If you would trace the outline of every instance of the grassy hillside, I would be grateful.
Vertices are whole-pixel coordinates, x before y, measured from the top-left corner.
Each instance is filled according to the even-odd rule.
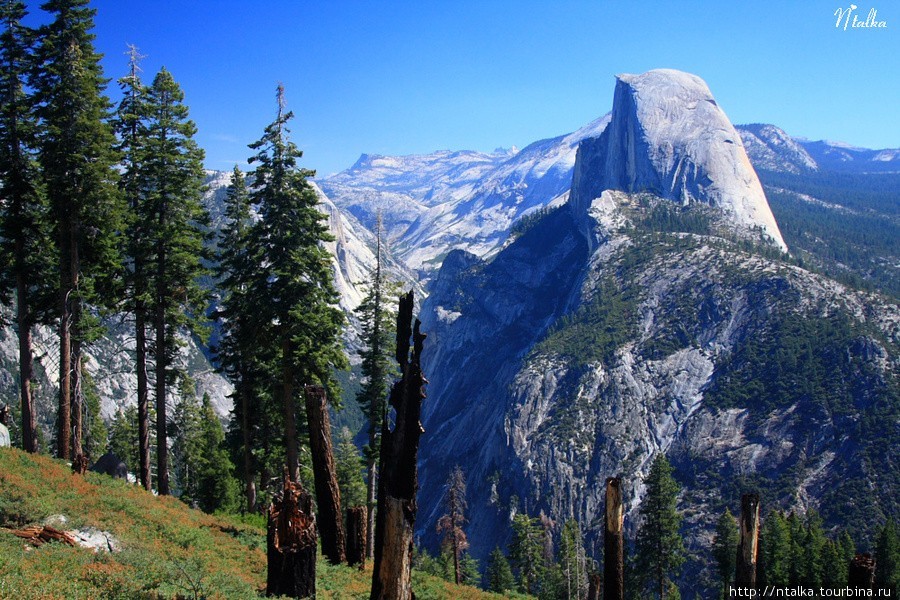
[[[89,472],[85,477],[72,475],[66,464],[44,456],[30,455],[15,449],[0,448],[0,599],[175,598],[257,598],[265,595],[265,533],[261,523],[242,523],[238,518],[213,516],[192,509],[172,497],[158,498],[133,485]],[[55,515],[64,515],[68,520],[65,530],[92,528],[110,533],[116,540],[117,550],[111,554],[52,542],[36,548],[11,534],[11,530],[42,522]],[[317,585],[318,597],[328,599],[368,598],[371,571],[329,566],[320,558]],[[499,598],[472,588],[460,588],[438,579],[416,573],[413,577],[417,596],[422,599],[452,598],[477,599]]]

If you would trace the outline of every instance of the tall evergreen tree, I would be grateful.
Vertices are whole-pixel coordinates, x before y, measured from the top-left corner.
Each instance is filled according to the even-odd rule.
[[[364,506],[366,502],[366,490],[362,477],[362,471],[363,463],[356,446],[353,441],[353,436],[349,428],[343,427],[339,434],[336,446],[335,461],[342,505],[347,508]]]
[[[495,547],[488,560],[488,564],[485,576],[485,586],[488,591],[494,592],[500,594],[505,594],[514,590],[516,586],[515,580],[509,562],[503,552],[499,547]]]
[[[584,597],[587,593],[588,580],[587,567],[587,559],[584,546],[584,541],[578,522],[574,519],[569,519],[564,524],[560,536],[558,563],[563,580],[565,595],[567,599]]]
[[[24,91],[32,61],[33,31],[21,24],[26,12],[24,4],[16,0],[4,0],[0,5],[0,19],[3,29],[0,35],[0,163],[0,278],[0,300],[6,290],[15,289],[17,331],[18,335],[21,432],[22,448],[28,452],[37,452],[36,417],[32,392],[33,356],[31,330],[36,323],[48,320],[47,310],[52,303],[52,295],[48,284],[52,279],[52,261],[48,209],[35,156],[37,144],[37,127],[32,100]]]
[[[762,561],[765,566],[765,579],[759,583],[778,586],[788,586],[790,582],[791,546],[790,531],[784,515],[779,512],[770,512],[763,521],[761,547]]]
[[[367,480],[368,523],[367,534],[367,556],[373,556],[377,484],[377,467],[379,459],[382,426],[387,413],[387,396],[389,379],[394,372],[390,349],[395,327],[387,299],[394,296],[398,286],[387,279],[383,266],[383,237],[381,212],[376,217],[376,240],[375,265],[369,274],[368,287],[366,295],[356,311],[360,321],[365,347],[361,354],[362,360],[361,367],[363,384],[357,395],[357,401],[366,416],[368,428],[368,443],[365,449]]]
[[[139,465],[138,448],[138,420],[136,407],[130,406],[124,409],[120,408],[110,425],[108,449],[125,463],[130,473],[136,473]]]
[[[297,480],[299,464],[297,421],[297,391],[301,384],[319,384],[326,387],[333,402],[339,397],[339,388],[334,376],[334,368],[346,368],[346,359],[339,338],[344,316],[336,305],[338,297],[334,287],[331,258],[321,243],[333,239],[327,228],[325,215],[319,211],[317,194],[306,179],[315,173],[296,165],[303,153],[289,140],[287,124],[293,115],[285,111],[284,88],[279,85],[277,93],[278,107],[276,120],[266,128],[262,138],[250,146],[258,153],[249,160],[256,164],[251,191],[251,201],[260,207],[261,219],[255,226],[251,238],[263,269],[253,280],[250,291],[251,297],[267,299],[257,309],[259,343],[270,344],[278,353],[281,404],[283,409],[286,452],[290,479]]]
[[[217,257],[218,287],[222,295],[216,315],[221,324],[220,340],[215,350],[220,369],[234,385],[234,425],[239,434],[240,441],[236,456],[240,459],[243,475],[245,506],[248,511],[254,510],[256,502],[255,469],[253,454],[254,434],[257,422],[264,414],[259,404],[264,394],[259,388],[261,382],[268,380],[265,374],[265,346],[258,343],[254,317],[259,305],[264,299],[250,297],[251,284],[262,268],[261,259],[253,254],[249,236],[252,227],[250,198],[243,173],[235,166],[225,200],[226,223],[220,232]]]
[[[78,382],[82,346],[98,334],[95,321],[86,305],[101,302],[108,294],[98,293],[98,285],[109,280],[117,270],[117,234],[121,217],[120,197],[116,186],[118,157],[114,150],[115,142],[109,120],[110,104],[104,93],[106,84],[100,64],[100,55],[94,51],[92,30],[95,11],[87,7],[89,0],[48,0],[41,7],[53,16],[52,22],[41,28],[34,85],[41,128],[40,159],[52,212],[58,253],[57,262],[60,361],[57,454],[68,459],[72,450],[81,453],[81,401]]]
[[[157,489],[162,496],[169,493],[167,434],[167,391],[176,374],[171,363],[180,344],[176,334],[183,329],[203,335],[203,320],[207,302],[206,294],[197,279],[206,272],[201,262],[204,252],[204,234],[201,228],[208,223],[208,215],[201,201],[204,173],[202,164],[203,153],[194,140],[196,126],[188,117],[188,108],[183,103],[183,92],[167,70],[162,69],[156,76],[146,95],[147,115],[146,151],[143,184],[147,190],[146,208],[137,218],[145,219],[140,228],[149,246],[147,278],[154,335],[156,427],[157,431]]]
[[[516,566],[519,582],[519,590],[527,594],[531,594],[537,591],[543,563],[543,549],[544,533],[539,520],[520,513],[513,518],[513,538],[509,549],[510,558]]]
[[[876,586],[885,589],[891,589],[894,596],[900,589],[900,539],[894,519],[889,519],[881,530],[877,538],[875,551],[876,567]]]
[[[123,98],[117,110],[115,123],[118,136],[123,168],[120,184],[128,210],[127,231],[124,253],[127,259],[126,290],[128,297],[125,309],[133,313],[135,322],[135,367],[137,383],[137,392],[139,479],[144,489],[151,490],[149,401],[147,363],[147,310],[150,301],[146,268],[150,255],[147,236],[149,201],[144,184],[146,153],[147,87],[140,81],[138,61],[142,58],[134,46],[129,46],[129,74],[119,80]]]
[[[651,585],[661,600],[665,600],[666,595],[672,584],[671,579],[685,560],[683,543],[679,531],[682,518],[676,508],[679,486],[672,476],[672,468],[665,456],[660,453],[653,462],[645,483],[647,491],[640,508],[642,522],[637,533],[636,548],[636,564],[644,585]]]
[[[460,561],[461,555],[469,546],[468,540],[463,527],[466,521],[465,513],[467,509],[465,476],[461,468],[457,465],[452,469],[445,486],[444,502],[447,512],[439,518],[437,525],[437,533],[443,533],[444,539],[443,544],[452,556],[454,571],[454,581],[458,586],[461,582],[461,576]]]
[[[727,598],[729,584],[734,581],[736,565],[736,555],[739,539],[738,524],[728,508],[724,512],[717,521],[715,536],[713,540],[713,553],[719,573],[719,577],[722,587],[722,597]]]

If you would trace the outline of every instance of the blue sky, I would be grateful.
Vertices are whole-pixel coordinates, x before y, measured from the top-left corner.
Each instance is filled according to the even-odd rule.
[[[276,82],[284,82],[289,106],[296,114],[292,137],[305,152],[304,165],[324,176],[350,166],[361,153],[404,154],[446,149],[491,150],[567,133],[610,110],[615,74],[662,67],[681,69],[701,76],[734,123],[771,122],[798,136],[839,140],[867,147],[900,147],[900,2],[896,0],[856,0],[862,21],[872,7],[887,29],[836,29],[834,11],[851,3],[847,0],[805,0],[773,2],[696,1],[660,2],[447,0],[390,1],[218,0],[97,0],[97,49],[104,53],[105,74],[114,79],[126,72],[125,44],[136,44],[147,57],[143,65],[148,82],[163,64],[183,87],[210,169],[228,169],[251,155],[247,147],[274,117]]]

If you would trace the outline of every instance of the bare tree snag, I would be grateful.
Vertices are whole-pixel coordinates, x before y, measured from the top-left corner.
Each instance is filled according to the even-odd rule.
[[[312,511],[312,498],[299,483],[292,482],[285,476],[283,490],[276,495],[269,509],[267,535],[267,596],[284,595],[298,598],[315,597],[315,576],[317,545],[317,532],[315,516]]]
[[[755,586],[757,579],[757,564],[759,541],[759,525],[760,499],[758,494],[742,494],[741,503],[740,532],[740,540],[738,544],[735,579],[735,584],[743,586]]]
[[[343,563],[345,558],[345,543],[340,494],[337,478],[332,445],[330,420],[326,403],[326,395],[323,387],[306,385],[305,389],[306,411],[311,449],[319,528],[321,538],[323,555],[334,565]]]
[[[871,590],[874,586],[874,581],[876,565],[875,560],[869,553],[858,554],[850,561],[848,577],[848,585],[853,587]]]
[[[402,377],[392,388],[388,402],[395,412],[393,429],[388,421],[383,426],[380,460],[373,577],[370,600],[408,600],[414,597],[411,587],[411,569],[413,546],[413,529],[417,511],[416,494],[418,486],[417,475],[417,456],[420,436],[424,431],[420,422],[421,408],[426,380],[421,371],[420,359],[425,335],[420,332],[420,323],[417,318],[413,327],[414,294],[410,292],[400,298],[397,322],[397,341],[396,356]],[[410,358],[410,337],[414,342]]]
[[[624,508],[621,482],[620,478],[607,478],[606,483],[606,502],[604,544],[604,569],[603,596],[604,600],[623,600],[624,596]]]
[[[589,583],[587,600],[601,600],[602,580],[599,573],[589,573]]]
[[[367,507],[363,506],[349,508],[346,510],[347,520],[347,541],[346,554],[347,564],[351,566],[358,565],[361,570],[364,566],[366,557],[367,543],[367,516],[368,512]]]

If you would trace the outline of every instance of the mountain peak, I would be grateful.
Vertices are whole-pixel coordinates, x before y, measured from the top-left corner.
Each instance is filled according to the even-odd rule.
[[[648,192],[683,204],[702,203],[722,209],[737,226],[747,230],[760,229],[779,247],[786,248],[758,178],[748,158],[740,136],[716,102],[706,83],[698,76],[671,69],[657,69],[639,75],[621,74],[617,76],[611,121],[599,138],[585,140],[580,147],[573,180],[572,200],[575,207],[584,209],[607,188],[629,192]]]

